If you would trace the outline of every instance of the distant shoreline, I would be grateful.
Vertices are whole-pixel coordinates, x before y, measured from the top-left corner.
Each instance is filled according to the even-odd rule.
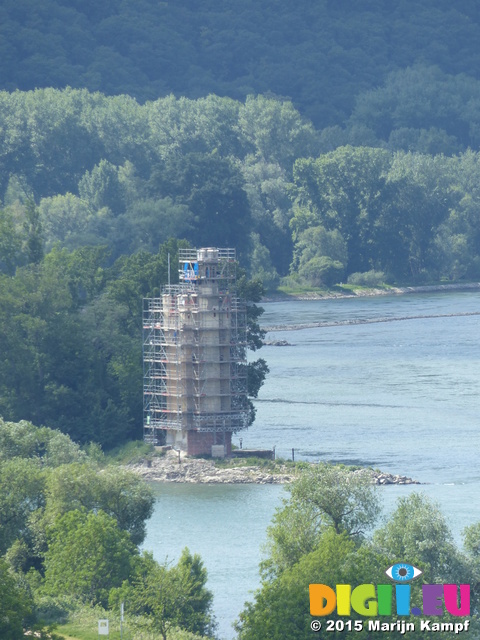
[[[480,291],[480,283],[467,283],[463,284],[433,285],[414,287],[393,288],[388,290],[378,289],[359,290],[357,294],[328,294],[324,295],[312,293],[299,296],[288,296],[276,299],[263,298],[264,302],[323,300],[348,298],[367,297],[386,295],[398,295],[458,291]],[[322,322],[273,325],[265,325],[261,328],[267,332],[290,331],[303,329],[365,324],[381,323],[421,319],[473,316],[480,315],[480,311],[476,312],[464,312],[445,314],[435,314],[391,317],[380,317],[364,319],[354,319]],[[265,344],[274,344],[267,341]]]
[[[374,288],[368,289],[356,289],[349,293],[337,292],[332,292],[320,293],[312,291],[299,294],[290,294],[276,293],[262,297],[262,302],[274,302],[320,300],[324,300],[348,298],[369,297],[392,295],[399,295],[423,293],[429,293],[455,291],[461,291],[480,290],[480,282],[473,282],[471,283],[462,283],[446,284],[400,287],[390,287],[387,289]]]

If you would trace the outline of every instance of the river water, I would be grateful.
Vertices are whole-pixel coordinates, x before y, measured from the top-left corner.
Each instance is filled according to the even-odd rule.
[[[246,432],[233,438],[237,445],[241,435],[244,448],[276,448],[277,456],[291,458],[293,447],[296,459],[317,460],[366,465],[415,478],[426,484],[420,489],[440,504],[459,543],[464,526],[480,520],[480,408],[480,292],[452,292],[446,293],[267,303],[262,321],[265,326],[287,327],[319,323],[330,326],[270,331],[267,340],[287,340],[291,346],[265,346],[258,355],[266,359],[271,371],[257,399],[257,422]],[[190,485],[154,484],[157,497],[155,513],[149,523],[144,548],[152,550],[158,560],[176,561],[185,545],[202,556],[209,575],[209,586],[215,594],[214,604],[220,638],[234,637],[231,625],[259,583],[258,566],[267,526],[284,493],[283,487],[248,485]],[[392,512],[397,498],[420,488],[408,486],[381,487],[385,514]]]

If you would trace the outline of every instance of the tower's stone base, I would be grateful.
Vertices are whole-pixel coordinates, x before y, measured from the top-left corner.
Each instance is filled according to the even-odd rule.
[[[231,432],[222,433],[200,432],[194,430],[182,431],[167,430],[166,435],[166,444],[172,445],[174,448],[179,449],[190,456],[203,455],[212,455],[212,445],[225,445],[225,455],[231,455]]]

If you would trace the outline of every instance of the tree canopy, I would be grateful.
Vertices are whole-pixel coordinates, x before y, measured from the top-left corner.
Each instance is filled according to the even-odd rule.
[[[478,47],[480,20],[476,4],[465,0],[452,4],[442,0],[392,0],[387,4],[378,1],[339,3],[322,0],[313,4],[302,0],[294,5],[283,0],[253,0],[193,3],[189,0],[165,4],[147,0],[135,4],[112,0],[98,7],[92,2],[48,0],[39,5],[31,0],[10,0],[2,4],[1,25],[0,87],[9,91],[68,86],[103,92],[109,95],[128,94],[142,102],[171,94],[195,99],[213,93],[243,101],[248,95],[270,92],[277,96],[289,96],[295,106],[319,128],[339,126],[354,112],[352,135],[365,135],[365,128],[390,138],[388,107],[405,143],[434,147],[440,143],[454,146],[476,139],[477,134],[465,125],[466,113],[478,112],[473,85],[479,80]],[[419,84],[414,69],[419,65],[428,68]],[[373,120],[365,119],[365,107],[376,114]],[[84,147],[78,151],[86,155],[92,150]]]
[[[323,584],[335,589],[336,585],[372,585],[372,599],[376,594],[374,585],[387,584],[386,569],[398,562],[406,562],[420,569],[423,573],[411,582],[411,602],[421,602],[423,583],[471,584],[471,620],[477,625],[479,578],[479,524],[473,524],[464,531],[465,550],[460,549],[454,542],[444,516],[438,506],[421,493],[412,493],[398,501],[396,511],[370,536],[357,532],[376,525],[379,518],[379,503],[367,474],[354,472],[350,469],[322,464],[315,468],[303,471],[290,487],[289,494],[282,507],[278,508],[267,534],[266,557],[261,564],[262,583],[251,602],[247,602],[236,624],[239,640],[280,640],[286,637],[296,640],[312,637],[309,584]],[[328,620],[339,620],[339,627],[334,628],[334,638],[349,638],[352,632],[345,623],[345,618],[334,609],[328,616]],[[393,628],[382,635],[389,640],[396,640],[405,636],[401,629]],[[354,633],[358,638],[370,638],[372,632],[364,625]],[[411,619],[398,616],[393,608],[387,622]],[[424,637],[418,625],[408,637]],[[353,621],[366,619],[352,610],[349,618]],[[445,612],[442,621],[454,621],[454,617]],[[441,637],[454,638],[456,633],[446,631]]]
[[[285,99],[252,95],[243,103],[212,95],[194,100],[172,96],[141,104],[128,96],[111,97],[69,88],[62,91],[50,89],[0,94],[1,141],[0,162],[0,273],[13,277],[17,268],[51,262],[52,250],[87,251],[86,246],[107,247],[108,254],[91,258],[103,269],[124,256],[154,254],[171,238],[188,241],[192,246],[235,246],[250,277],[259,277],[267,288],[274,289],[285,276],[311,287],[331,287],[374,271],[380,281],[396,284],[477,278],[480,271],[480,243],[477,223],[479,166],[477,144],[464,138],[454,145],[440,143],[454,134],[437,131],[405,126],[399,115],[388,131],[379,126],[365,134],[371,106],[355,113],[343,129],[317,130]],[[438,145],[409,144],[416,137],[437,139]],[[421,68],[405,77],[422,82]],[[474,131],[477,116],[471,114],[468,129]],[[59,149],[83,150],[64,154]],[[457,96],[458,88],[452,84],[452,95]],[[437,104],[430,95],[428,105]],[[473,96],[467,104],[479,102]]]
[[[154,499],[151,489],[139,476],[117,465],[104,455],[98,445],[90,445],[82,450],[66,435],[46,427],[39,428],[27,422],[9,423],[0,420],[0,630],[2,639],[19,640],[24,637],[24,631],[42,633],[41,637],[58,638],[44,624],[62,621],[71,613],[95,606],[105,614],[105,608],[118,605],[128,595],[129,622],[140,627],[169,632],[169,638],[192,638],[211,636],[215,625],[211,610],[213,594],[206,588],[207,574],[200,557],[185,548],[177,564],[159,563],[149,554],[141,555],[137,546],[144,541],[146,523],[152,512]]]

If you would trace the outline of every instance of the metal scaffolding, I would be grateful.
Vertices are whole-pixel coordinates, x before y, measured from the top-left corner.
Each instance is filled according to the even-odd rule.
[[[147,442],[163,443],[167,431],[235,432],[248,427],[246,336],[246,306],[236,295],[236,262],[234,249],[179,250],[179,285],[165,285],[160,298],[144,299],[143,324],[144,399],[144,437]]]

